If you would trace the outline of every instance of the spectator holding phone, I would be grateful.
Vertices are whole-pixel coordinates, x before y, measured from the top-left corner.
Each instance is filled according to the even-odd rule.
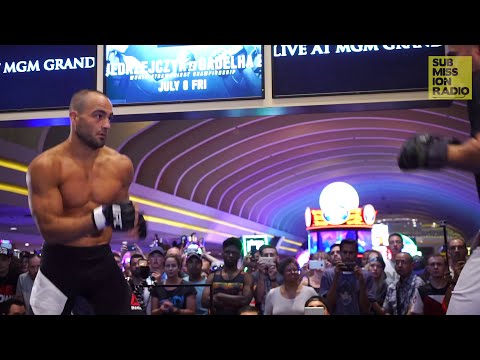
[[[246,271],[244,272],[253,273],[257,270],[257,262],[260,255],[259,251],[257,250],[256,246],[252,245],[250,249],[249,253],[247,253],[243,260],[243,267]]]
[[[257,270],[252,273],[255,305],[263,314],[265,307],[265,299],[266,295],[272,288],[276,288],[283,283],[283,278],[279,273],[277,269],[278,263],[278,254],[277,250],[274,246],[267,244],[269,245],[262,245],[259,249],[259,253],[260,255],[257,261]]]
[[[323,273],[326,268],[333,267],[329,260],[329,254],[323,251],[320,251],[310,255],[310,260],[306,264],[308,272],[307,272],[306,276],[303,277],[302,282],[303,285],[311,287],[320,294],[320,289]]]
[[[371,309],[371,305],[376,299],[376,289],[374,280],[372,274],[366,270],[361,268],[356,262],[358,251],[358,244],[356,240],[348,239],[343,239],[340,244],[341,261],[336,264],[335,267],[325,270],[323,274],[320,289],[320,295],[325,297],[331,306],[333,315],[351,315],[370,314]]]

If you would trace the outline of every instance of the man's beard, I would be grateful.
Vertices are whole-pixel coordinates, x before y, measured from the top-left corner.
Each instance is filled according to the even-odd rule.
[[[89,147],[94,150],[96,150],[104,146],[105,145],[105,141],[101,141],[96,139],[93,137],[84,134],[80,131],[76,131],[77,136],[83,143]]]

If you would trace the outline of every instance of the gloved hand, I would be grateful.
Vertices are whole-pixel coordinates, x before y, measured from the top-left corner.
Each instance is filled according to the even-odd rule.
[[[119,204],[103,205],[96,208],[92,211],[92,218],[95,225],[98,230],[103,230],[107,226],[112,226],[113,230],[124,231],[128,231],[134,227],[136,209],[131,201]]]
[[[448,144],[461,144],[457,139],[449,137],[443,137],[426,134],[417,134],[416,136],[407,140],[403,145],[400,153],[398,157],[398,166],[402,169],[415,169],[419,168],[430,169],[438,169],[446,166],[447,164]]]

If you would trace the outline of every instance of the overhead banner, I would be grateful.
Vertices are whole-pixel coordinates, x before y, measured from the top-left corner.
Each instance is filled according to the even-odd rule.
[[[0,50],[0,111],[35,110],[68,108],[71,97],[75,91],[86,88],[91,89],[97,89],[97,45],[1,45]]]
[[[191,102],[221,100],[252,99],[264,99],[263,64],[263,45],[257,45],[105,45],[105,56],[104,89],[107,96],[111,99],[113,104],[134,104]]]
[[[429,69],[429,56],[440,56],[445,55],[445,45],[272,45],[272,93],[274,98],[328,95],[411,91],[423,91],[428,89]]]

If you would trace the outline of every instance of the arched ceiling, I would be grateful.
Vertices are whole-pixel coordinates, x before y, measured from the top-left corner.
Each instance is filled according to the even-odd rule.
[[[445,220],[470,235],[480,223],[475,216],[479,208],[477,191],[472,174],[455,170],[403,172],[398,168],[396,160],[401,144],[417,132],[426,132],[465,139],[470,135],[465,104],[457,102],[447,108],[370,111],[339,113],[306,114],[237,118],[211,118],[197,121],[161,122],[153,124],[124,143],[119,150],[133,158],[136,167],[135,181],[140,184],[291,233],[305,235],[304,211],[306,207],[318,207],[318,197],[324,187],[333,181],[346,181],[358,190],[361,205],[371,203],[379,210],[379,218],[395,216],[418,218],[426,221]]]
[[[415,218],[426,223],[444,220],[467,237],[471,237],[480,226],[479,201],[474,178],[471,173],[450,169],[427,171],[402,172],[398,167],[396,158],[402,143],[417,132],[426,132],[465,139],[469,137],[469,125],[466,106],[464,102],[453,102],[449,107],[346,112],[296,114],[290,115],[208,118],[197,120],[168,120],[126,124],[114,123],[107,143],[132,158],[135,168],[135,183],[154,189],[302,237],[306,236],[304,213],[306,207],[319,208],[318,199],[323,188],[331,182],[346,181],[356,188],[360,198],[360,206],[371,202],[378,211],[378,218]],[[68,135],[69,127],[50,127],[47,132],[39,130],[37,148],[44,150],[63,140]]]

